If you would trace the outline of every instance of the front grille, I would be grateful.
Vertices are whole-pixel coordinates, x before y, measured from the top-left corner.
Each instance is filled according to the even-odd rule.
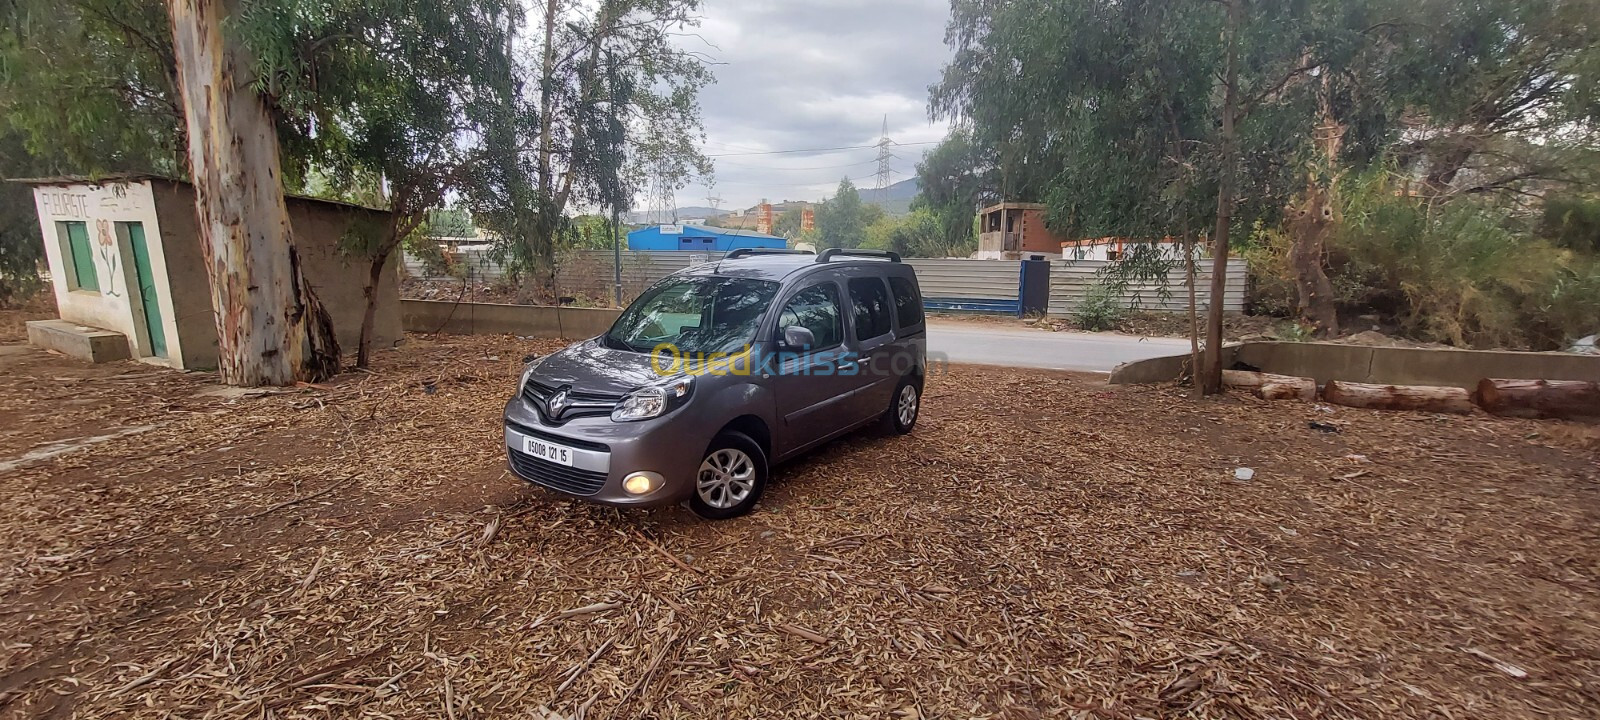
[[[530,482],[559,491],[575,495],[593,495],[601,490],[606,480],[606,473],[579,469],[565,466],[535,457],[513,448],[508,448],[510,465],[517,474]]]
[[[589,416],[609,416],[616,404],[621,401],[623,395],[574,390],[567,386],[568,396],[568,405],[560,414],[550,413],[547,402],[548,398],[562,388],[531,380],[523,387],[522,395],[537,411],[544,421],[553,425],[559,425],[570,419]]]

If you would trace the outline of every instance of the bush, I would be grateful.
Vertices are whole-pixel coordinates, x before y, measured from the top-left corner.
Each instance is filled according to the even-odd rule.
[[[1562,348],[1571,339],[1594,331],[1600,317],[1600,270],[1593,256],[1558,247],[1534,235],[1518,218],[1474,198],[1458,197],[1431,206],[1398,193],[1382,173],[1359,178],[1344,187],[1344,220],[1330,244],[1332,275],[1346,311],[1373,312],[1395,324],[1403,334],[1414,339],[1466,347],[1500,347],[1545,350]]]
[[[1089,331],[1101,331],[1115,329],[1124,315],[1124,311],[1119,302],[1118,294],[1110,287],[1104,283],[1097,283],[1088,289],[1083,299],[1072,311],[1072,317],[1079,328]]]
[[[1600,253],[1587,250],[1594,227],[1588,206],[1576,201],[1553,199],[1541,217],[1515,214],[1480,197],[1457,197],[1430,204],[1401,192],[1382,170],[1339,183],[1342,221],[1328,240],[1328,271],[1342,316],[1373,315],[1404,338],[1462,346],[1550,350],[1566,348],[1572,340],[1600,330]],[[1258,228],[1243,253],[1250,267],[1253,304],[1259,313],[1294,317],[1298,302],[1293,270],[1288,261],[1292,238],[1279,228]]]

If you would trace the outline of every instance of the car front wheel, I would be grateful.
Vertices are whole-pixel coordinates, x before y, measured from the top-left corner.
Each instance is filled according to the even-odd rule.
[[[768,476],[767,458],[759,445],[743,433],[728,431],[717,436],[709,446],[697,473],[695,491],[690,500],[690,507],[699,516],[713,520],[727,519],[746,514],[755,506],[764,490]]]

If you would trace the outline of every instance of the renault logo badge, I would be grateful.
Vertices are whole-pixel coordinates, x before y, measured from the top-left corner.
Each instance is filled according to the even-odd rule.
[[[551,416],[556,417],[560,416],[568,406],[570,388],[564,387],[553,394],[548,401],[548,409]]]

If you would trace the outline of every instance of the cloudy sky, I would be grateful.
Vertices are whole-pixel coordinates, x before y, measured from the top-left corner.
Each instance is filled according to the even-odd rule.
[[[947,125],[927,118],[927,87],[936,81],[950,53],[942,41],[949,8],[946,0],[705,0],[698,36],[682,38],[682,45],[714,58],[716,82],[702,91],[701,99],[706,138],[705,152],[715,161],[715,188],[698,183],[678,192],[678,206],[704,206],[712,192],[722,198],[720,208],[748,207],[762,200],[816,200],[830,194],[845,174],[860,187],[875,186],[876,150],[872,148],[839,151],[749,154],[875,144],[886,116],[891,139],[904,146],[895,148],[894,182],[911,177],[920,155],[945,134]]]

